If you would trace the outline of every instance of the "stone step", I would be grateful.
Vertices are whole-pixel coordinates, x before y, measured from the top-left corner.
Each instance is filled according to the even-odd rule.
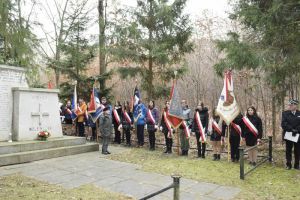
[[[46,159],[60,157],[69,155],[73,155],[83,153],[94,151],[98,151],[99,149],[99,144],[95,143],[87,143],[85,144],[81,144],[79,145],[62,147],[54,148],[39,150],[23,152],[13,153],[2,155],[0,155],[0,166],[10,165],[15,164],[25,163],[33,161]]]
[[[82,137],[64,136],[60,138],[50,138],[46,141],[37,141],[39,140],[33,141],[13,142],[12,143],[4,142],[0,142],[0,155],[14,153],[32,151],[40,150],[45,149],[63,147],[70,146],[81,145],[86,143],[86,139]]]

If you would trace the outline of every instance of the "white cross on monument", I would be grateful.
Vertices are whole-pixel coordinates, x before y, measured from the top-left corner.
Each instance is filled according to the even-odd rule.
[[[49,113],[45,112],[41,112],[41,104],[39,104],[39,108],[38,112],[33,112],[32,111],[31,116],[38,116],[39,118],[39,126],[41,126],[42,122],[41,124],[42,120],[42,117],[49,116]]]

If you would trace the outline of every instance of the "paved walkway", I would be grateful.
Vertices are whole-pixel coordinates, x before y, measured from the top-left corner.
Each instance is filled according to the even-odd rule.
[[[2,176],[14,173],[21,173],[27,176],[54,184],[58,184],[66,188],[72,188],[91,183],[99,187],[112,191],[124,194],[138,199],[146,195],[156,191],[171,184],[173,179],[169,176],[152,173],[142,171],[140,166],[123,162],[108,160],[98,152],[92,152],[81,154],[51,159],[16,165],[0,167],[0,176]],[[199,199],[203,200],[224,199],[233,199],[241,190],[237,188],[224,186],[181,178],[180,189],[180,199],[185,200],[194,200]],[[151,199],[159,200],[164,199],[168,200],[172,199],[173,190],[169,190]],[[117,153],[126,149],[119,147],[110,147],[110,151],[113,153]]]

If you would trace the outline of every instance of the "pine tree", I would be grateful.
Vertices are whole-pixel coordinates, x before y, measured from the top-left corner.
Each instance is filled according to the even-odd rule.
[[[137,0],[137,7],[127,12],[122,19],[123,24],[115,21],[113,34],[111,40],[112,44],[108,50],[116,59],[126,64],[119,69],[122,77],[141,75],[142,82],[141,87],[147,91],[148,99],[157,98],[168,93],[163,81],[169,81],[173,75],[174,70],[173,66],[178,65],[182,66],[178,70],[179,74],[184,72],[186,68],[181,65],[185,65],[183,60],[185,53],[191,52],[193,48],[190,39],[192,32],[192,28],[189,22],[189,16],[182,13],[187,0],[175,0],[172,4],[167,0]]]

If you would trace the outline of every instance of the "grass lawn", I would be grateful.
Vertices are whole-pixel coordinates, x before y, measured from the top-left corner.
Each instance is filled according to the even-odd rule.
[[[205,159],[199,159],[192,155],[187,158],[185,157],[180,157],[173,153],[173,155],[164,155],[161,149],[153,152],[145,149],[138,149],[134,148],[121,154],[111,155],[107,157],[113,160],[117,160],[141,165],[144,171],[154,172],[166,175],[178,174],[185,178],[193,179],[198,181],[214,183],[229,186],[239,187],[242,190],[237,199],[269,199],[282,199],[286,200],[291,199],[300,199],[300,170],[286,170],[282,168],[276,167],[268,163],[264,164],[257,169],[246,176],[244,181],[239,179],[239,164],[235,163],[227,162],[227,157],[223,156],[223,158],[220,162],[212,160],[211,156],[209,156]],[[246,164],[246,169],[250,169],[250,165]]]
[[[8,176],[0,177],[0,199],[3,200],[33,200],[37,199],[50,200],[90,200],[94,199],[101,200],[126,200],[133,199],[116,193],[109,192],[91,185],[86,185],[73,189],[68,190],[60,186],[48,184],[48,183],[40,181],[18,174]]]

